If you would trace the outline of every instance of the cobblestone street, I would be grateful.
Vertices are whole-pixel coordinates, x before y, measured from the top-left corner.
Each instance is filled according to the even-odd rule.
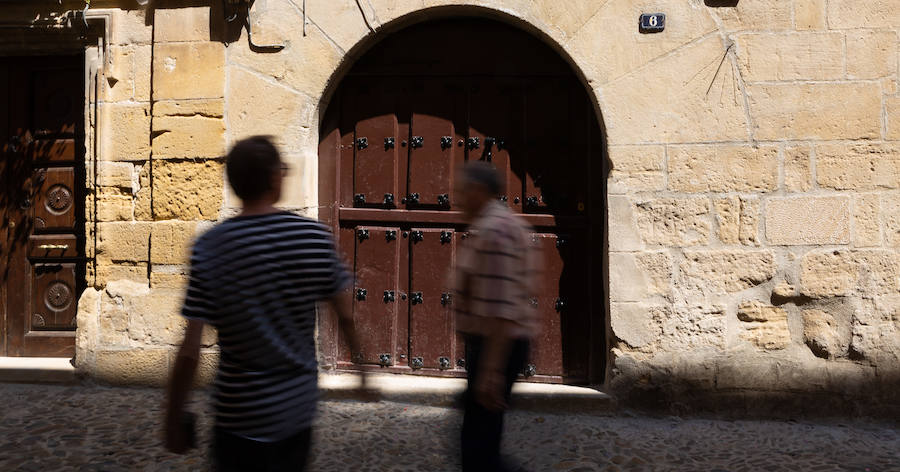
[[[507,423],[505,451],[528,471],[746,471],[805,470],[828,471],[900,471],[900,436],[895,425],[860,422],[791,422],[658,418],[618,414],[613,416],[559,415],[530,412],[512,412]],[[201,413],[201,448],[186,456],[172,455],[162,450],[160,436],[162,390],[75,386],[0,384],[3,406],[0,412],[0,471],[136,471],[205,470],[210,421],[204,395],[198,395],[192,408]],[[370,404],[330,401],[321,403],[314,445],[313,471],[458,471],[455,440],[460,420],[457,410],[387,402]]]

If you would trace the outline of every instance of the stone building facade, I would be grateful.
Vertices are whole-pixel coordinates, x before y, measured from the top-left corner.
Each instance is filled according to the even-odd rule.
[[[376,41],[412,24],[449,16],[487,18],[515,26],[544,41],[570,65],[586,89],[603,130],[606,181],[592,183],[605,191],[608,278],[590,289],[604,292],[607,359],[601,383],[620,398],[676,399],[699,394],[733,398],[801,393],[849,396],[882,392],[889,398],[900,380],[900,95],[898,88],[900,9],[890,0],[610,0],[606,1],[506,0],[307,0],[305,13],[299,0],[255,0],[247,17],[254,45],[284,45],[275,52],[250,46],[247,28],[229,26],[225,19],[233,1],[134,2],[94,0],[86,14],[89,24],[103,24],[86,46],[86,288],[78,301],[76,359],[78,371],[103,382],[158,385],[166,376],[184,325],[177,313],[185,282],[187,248],[195,234],[233,213],[238,203],[224,185],[222,156],[230,143],[253,134],[273,134],[292,168],[283,207],[317,217],[321,120],[342,76]],[[84,2],[4,2],[0,22],[11,27],[37,24],[76,29]],[[637,24],[641,13],[666,13],[665,31],[642,35]],[[203,361],[207,379],[215,366],[215,338],[209,333]],[[0,44],[19,42],[6,32],[0,29]]]

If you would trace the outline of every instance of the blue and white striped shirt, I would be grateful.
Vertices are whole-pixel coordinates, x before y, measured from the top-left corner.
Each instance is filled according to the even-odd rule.
[[[221,355],[215,386],[214,401],[217,427],[246,438],[268,442],[284,439],[311,425],[317,400],[317,366],[314,335],[316,322],[315,302],[334,296],[351,282],[351,277],[338,257],[329,228],[317,222],[288,212],[231,218],[202,235],[195,243],[191,260],[191,276],[182,313],[185,317],[209,323],[217,329]]]

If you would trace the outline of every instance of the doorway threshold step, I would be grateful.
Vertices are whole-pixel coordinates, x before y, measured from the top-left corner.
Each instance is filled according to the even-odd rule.
[[[0,383],[41,383],[72,384],[77,383],[75,369],[69,358],[30,357],[0,357]]]
[[[513,389],[512,408],[553,413],[607,414],[615,408],[612,397],[595,388],[557,384],[517,382]],[[379,391],[381,400],[402,403],[420,404],[430,406],[451,407],[457,405],[462,394],[466,387],[466,380],[458,378],[444,378],[397,374],[371,374],[368,379],[371,387]],[[358,375],[345,373],[324,373],[319,375],[319,387],[324,400],[359,400],[360,398],[355,390],[359,384]]]

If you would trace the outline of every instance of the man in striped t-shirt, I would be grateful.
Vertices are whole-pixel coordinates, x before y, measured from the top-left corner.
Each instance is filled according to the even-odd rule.
[[[310,430],[317,399],[317,366],[314,335],[316,321],[315,302],[330,299],[354,353],[358,345],[350,318],[349,302],[339,294],[352,280],[339,259],[329,229],[318,222],[276,209],[286,168],[268,137],[255,137],[238,142],[225,158],[229,183],[244,205],[239,216],[226,220],[197,239],[192,252],[190,280],[182,312],[189,321],[170,381],[166,425],[167,447],[177,453],[186,450],[188,437],[182,422],[184,404],[197,367],[201,334],[205,323],[217,328],[220,358],[213,397],[216,416],[213,446],[214,461],[219,471],[303,470],[310,444]]]
[[[455,270],[455,287],[454,304],[458,330],[466,336],[466,360],[468,387],[464,397],[464,416],[461,439],[463,471],[499,471],[506,470],[500,458],[500,445],[504,413],[513,384],[528,358],[530,339],[537,334],[538,326],[537,310],[530,304],[535,292],[535,274],[540,251],[531,244],[532,230],[525,221],[496,199],[501,187],[497,170],[485,162],[477,161],[466,164],[461,175],[460,203],[470,220],[469,237],[461,247]]]

